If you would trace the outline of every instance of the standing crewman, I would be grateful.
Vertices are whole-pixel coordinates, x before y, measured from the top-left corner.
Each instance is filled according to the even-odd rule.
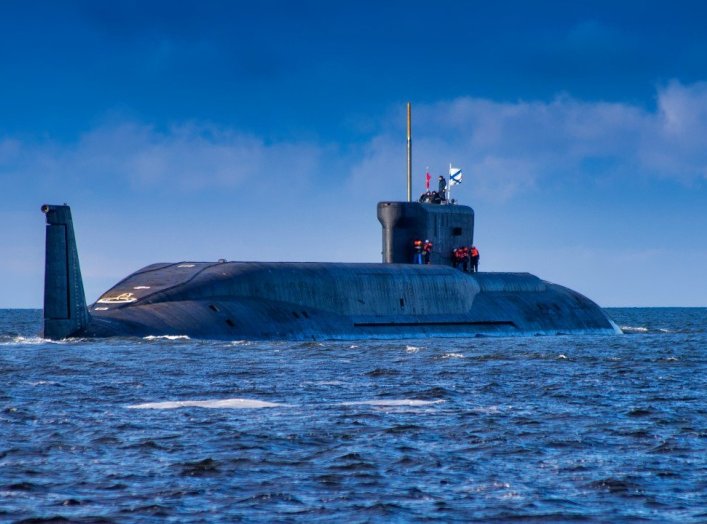
[[[414,251],[413,262],[415,264],[423,264],[423,244],[421,240],[417,239],[413,241],[413,247]]]
[[[444,177],[440,175],[438,179],[438,193],[440,198],[442,202],[446,202],[446,188],[447,186],[446,181]]]
[[[470,251],[471,267],[472,272],[478,272],[478,268],[479,260],[480,256],[479,251],[473,244]]]
[[[464,247],[460,248],[461,252],[460,257],[461,255],[462,267],[464,272],[468,272],[469,270],[470,255],[470,251],[468,247],[466,246],[462,246]]]
[[[460,249],[462,249],[457,247],[452,250],[452,261],[454,269],[458,268],[459,264],[461,263],[460,250]]]
[[[432,242],[430,240],[426,239],[424,242],[423,247],[423,254],[424,264],[429,264],[430,262],[430,257],[433,246]]]

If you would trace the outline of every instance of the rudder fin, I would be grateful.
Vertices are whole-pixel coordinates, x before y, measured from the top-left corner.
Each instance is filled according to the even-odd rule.
[[[46,234],[43,337],[50,339],[61,339],[71,336],[87,326],[90,319],[86,303],[70,207],[66,205],[45,205],[40,208],[46,217]]]

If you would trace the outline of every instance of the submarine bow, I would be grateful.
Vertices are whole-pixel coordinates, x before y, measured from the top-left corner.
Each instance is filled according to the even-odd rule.
[[[131,274],[101,296],[87,309],[69,206],[41,206],[47,220],[44,314],[44,334],[45,338],[170,335],[185,335],[195,338],[234,340],[239,339],[277,339],[302,340],[384,338],[416,338],[432,336],[521,335],[574,333],[612,334],[620,331],[594,302],[570,289],[544,281],[527,273],[465,273],[451,267],[449,254],[453,246],[473,243],[473,211],[470,207],[397,202],[381,202],[377,213],[383,227],[383,263],[207,262],[156,263]],[[432,238],[436,246],[430,265],[412,265],[411,241],[415,238]]]

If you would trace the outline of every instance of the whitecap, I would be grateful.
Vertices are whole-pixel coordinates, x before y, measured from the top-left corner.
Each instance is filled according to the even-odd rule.
[[[443,357],[440,357],[444,359],[455,358],[465,358],[465,355],[458,353],[447,353],[441,356]]]
[[[192,400],[178,401],[168,401],[129,405],[127,409],[174,409],[188,407],[194,407],[216,409],[224,408],[233,409],[251,409],[286,406],[283,404],[275,403],[251,399],[246,399],[235,398],[231,399]]]
[[[407,345],[405,349],[405,351],[411,353],[415,353],[419,351],[420,349],[420,348],[415,346]]]
[[[559,354],[557,358],[558,359],[565,359],[569,358],[567,356],[563,354]]]
[[[625,333],[646,333],[650,330],[647,329],[649,328],[637,326],[639,327],[631,326],[620,326],[620,329]]]
[[[400,406],[407,407],[412,407],[423,406],[442,403],[445,402],[443,399],[431,400],[405,399],[384,399],[380,400],[355,401],[339,403],[344,406],[363,405],[368,405],[380,407],[396,407]]]
[[[488,414],[496,414],[501,413],[501,409],[499,406],[495,405],[491,405],[491,406],[473,408],[471,411],[475,413]]]
[[[186,335],[162,335],[158,336],[150,335],[142,338],[145,340],[190,340],[190,337]]]
[[[0,342],[0,345],[30,345],[53,344],[65,344],[75,342],[81,339],[71,339],[53,340],[47,339],[37,336],[27,337],[21,336],[17,336],[9,339],[5,339]]]

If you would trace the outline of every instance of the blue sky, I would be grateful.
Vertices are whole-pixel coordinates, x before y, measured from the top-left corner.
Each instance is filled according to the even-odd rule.
[[[0,214],[4,224],[0,252],[0,307],[40,307],[42,301],[44,232],[40,204],[68,202],[72,205],[88,301],[131,272],[152,262],[187,260],[284,260],[379,261],[381,229],[375,218],[375,202],[405,197],[405,102],[413,102],[414,152],[414,194],[423,190],[425,168],[442,175],[451,161],[464,169],[465,179],[454,196],[475,208],[482,271],[527,271],[578,290],[604,306],[707,306],[707,5],[700,2],[395,2],[96,2],[5,1],[0,4]]]

